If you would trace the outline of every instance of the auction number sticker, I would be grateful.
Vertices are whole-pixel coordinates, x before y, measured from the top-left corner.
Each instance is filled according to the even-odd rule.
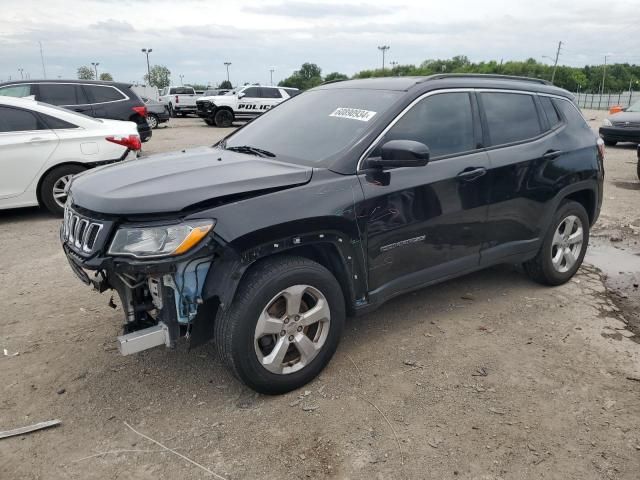
[[[360,109],[344,107],[339,107],[328,116],[334,117],[352,119],[367,122],[372,118],[373,118],[376,113],[377,112]]]

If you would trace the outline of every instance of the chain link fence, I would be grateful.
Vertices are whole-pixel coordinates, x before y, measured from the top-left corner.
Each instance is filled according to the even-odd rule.
[[[611,106],[619,105],[623,107],[627,107],[639,101],[640,101],[640,92],[632,92],[627,91],[619,93],[596,94],[580,93],[576,94],[576,102],[580,108],[603,110],[609,110]]]

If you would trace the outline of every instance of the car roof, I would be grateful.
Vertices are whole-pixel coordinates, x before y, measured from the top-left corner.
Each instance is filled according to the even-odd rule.
[[[415,90],[424,91],[447,88],[484,88],[521,90],[534,92],[547,93],[573,98],[571,93],[553,85],[548,81],[536,78],[499,75],[471,74],[439,74],[428,76],[388,77],[383,77],[327,82],[314,89],[365,89],[382,90],[403,91],[407,92]]]
[[[101,85],[114,86],[122,88],[129,88],[133,85],[131,83],[107,81],[93,80],[64,79],[63,79],[27,79],[23,80],[18,80],[0,83],[0,86],[24,84],[38,84],[42,83],[63,84],[84,84]]]

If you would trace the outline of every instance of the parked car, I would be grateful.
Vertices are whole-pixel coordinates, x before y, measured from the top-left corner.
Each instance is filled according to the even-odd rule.
[[[587,249],[590,228],[598,217],[602,200],[604,147],[573,102],[573,95],[542,80],[493,76],[439,75],[421,78],[400,77],[357,80],[322,85],[279,105],[214,145],[113,166],[74,178],[60,240],[76,275],[99,291],[116,289],[125,315],[125,333],[117,339],[121,353],[128,354],[159,345],[173,346],[187,331],[192,348],[213,338],[221,359],[239,379],[259,392],[274,394],[296,389],[315,377],[334,356],[347,316],[366,313],[398,295],[499,263],[522,263],[532,279],[551,286],[565,283],[577,272]],[[99,227],[100,234],[91,245],[75,243],[78,224]]]
[[[165,123],[169,121],[171,116],[168,105],[162,103],[142,96],[142,99],[145,104],[147,108],[147,121],[150,127],[153,129],[157,128],[161,123]]]
[[[196,101],[197,115],[204,119],[207,125],[221,127],[230,127],[235,120],[250,120],[282,102],[298,94],[299,89],[279,87],[249,85],[241,88],[234,94],[226,94],[200,98]]]
[[[20,80],[0,84],[0,96],[21,97],[33,96],[36,100],[61,107],[93,117],[134,122],[137,127],[140,138],[144,143],[151,138],[152,132],[146,120],[146,107],[142,100],[132,89],[132,85],[127,83],[81,80]]]
[[[640,143],[640,101],[620,112],[610,115],[604,119],[602,125],[599,130],[600,137],[604,140],[605,145],[610,146],[614,146],[619,142],[629,142]]]
[[[160,93],[159,100],[162,103],[168,105],[172,117],[180,116],[184,116],[191,113],[196,113],[196,100],[199,96],[192,87],[170,86],[162,89]]]
[[[135,123],[112,120],[97,119],[29,99],[0,96],[0,195],[0,209],[34,206],[40,204],[56,214],[61,214],[67,197],[66,187],[71,177],[87,169],[136,157],[136,152],[142,147]]]

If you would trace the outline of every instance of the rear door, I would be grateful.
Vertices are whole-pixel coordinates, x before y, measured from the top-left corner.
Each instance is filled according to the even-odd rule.
[[[58,138],[55,133],[46,126],[36,114],[27,110],[5,106],[0,106],[0,198],[8,198],[22,194],[35,179],[50,157],[55,150],[58,143]]]
[[[280,103],[283,99],[283,95],[278,88],[270,88],[260,87],[262,97],[259,110],[259,113],[262,113],[275,106]]]
[[[548,98],[540,101],[536,94],[523,92],[481,91],[478,95],[487,136],[485,140],[491,163],[489,175],[490,185],[490,201],[487,236],[482,252],[482,263],[490,264],[513,255],[519,256],[537,248],[538,240],[544,233],[540,228],[548,199],[554,195],[554,182],[545,181],[546,171],[553,168],[555,162],[563,153],[556,134],[563,128],[557,112]]]
[[[62,83],[40,83],[36,85],[37,89],[36,97],[39,101],[66,108],[86,115],[95,116],[91,103],[81,84],[70,83],[66,84]]]
[[[119,116],[114,116],[115,110],[117,110],[117,102],[122,102],[128,99],[120,90],[108,85],[84,85],[83,87],[89,101],[92,105],[93,109],[93,116],[99,118],[126,119]]]
[[[358,215],[366,219],[366,231],[369,273],[369,290],[387,297],[388,292],[400,291],[477,268],[487,213],[488,187],[486,171],[489,167],[488,156],[481,148],[480,124],[474,95],[468,90],[433,94],[419,101],[391,127],[371,153],[374,157],[379,155],[379,146],[390,140],[412,140],[421,142],[429,147],[431,154],[430,162],[424,167],[398,168],[385,171],[371,170],[359,175],[366,198]]]

